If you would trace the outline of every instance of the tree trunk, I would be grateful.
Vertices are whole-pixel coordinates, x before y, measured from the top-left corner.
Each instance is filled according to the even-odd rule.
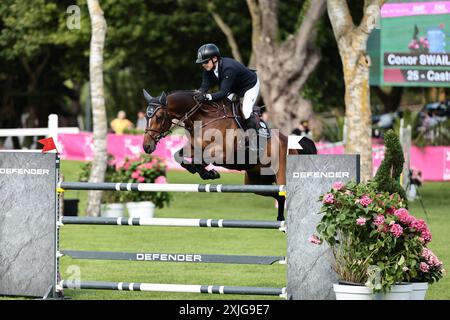
[[[106,22],[98,0],[87,0],[91,21],[91,26],[92,32],[90,48],[90,83],[93,118],[93,132],[94,156],[91,173],[90,172],[89,182],[104,182],[107,163],[107,147],[106,143],[107,127],[104,93],[103,72],[103,53],[106,31]],[[100,208],[102,191],[90,191],[88,195],[87,215],[92,216],[98,216],[100,212]]]
[[[256,67],[261,84],[261,94],[271,113],[271,120],[275,127],[280,128],[283,133],[289,134],[298,124],[301,120],[310,120],[312,128],[316,124],[311,103],[302,97],[300,93],[308,78],[319,62],[321,57],[319,49],[315,46],[316,34],[316,25],[325,10],[325,0],[308,1],[303,5],[308,6],[302,22],[295,34],[290,36],[283,42],[277,41],[278,27],[277,11],[278,1],[260,0],[258,6],[255,1],[248,0],[249,10],[253,12],[252,17],[259,13],[260,25],[255,28],[260,31],[259,35],[252,35],[252,44],[256,62]]]
[[[337,42],[343,66],[344,79],[345,83],[345,98],[347,125],[345,141],[345,152],[351,154],[360,154],[361,160],[361,181],[365,182],[372,178],[372,144],[371,140],[372,134],[369,77],[370,59],[366,51],[366,47],[368,36],[375,26],[376,22],[379,17],[382,0],[365,0],[364,7],[364,15],[359,26],[355,26],[351,17],[346,0],[327,0],[328,15],[332,25],[334,34]]]

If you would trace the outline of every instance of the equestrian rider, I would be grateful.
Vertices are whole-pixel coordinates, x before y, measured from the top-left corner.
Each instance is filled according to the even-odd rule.
[[[255,71],[247,68],[239,62],[231,58],[225,57],[221,57],[218,47],[214,43],[209,43],[201,46],[198,50],[196,63],[201,64],[204,70],[202,82],[199,91],[202,93],[196,96],[197,101],[201,102],[208,101],[218,101],[233,94],[243,97],[242,110],[245,120],[246,129],[258,129],[257,121],[253,113],[253,108],[259,93],[259,81]],[[220,91],[213,93],[207,93],[208,89],[214,84],[218,84]]]

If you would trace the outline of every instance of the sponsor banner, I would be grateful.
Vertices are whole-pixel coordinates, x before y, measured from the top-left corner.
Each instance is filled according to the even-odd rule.
[[[442,146],[431,146],[423,148],[412,146],[411,151],[411,166],[422,171],[423,180],[436,181],[450,180],[450,147]],[[93,148],[92,133],[83,132],[79,134],[59,134],[58,139],[61,146],[61,158],[65,160],[72,160],[91,161],[93,158]],[[107,147],[108,153],[112,154],[119,163],[123,161],[125,157],[135,158],[144,152],[142,148],[143,139],[143,135],[121,135],[109,134]],[[165,160],[169,170],[185,170],[173,159],[173,154],[182,148],[188,139],[183,136],[171,135],[161,140],[153,154]],[[372,147],[373,153],[372,152],[373,169],[375,173],[384,157],[384,146],[378,143],[375,139]],[[330,146],[324,143],[316,143],[320,154],[344,154],[344,146]],[[225,171],[231,171],[220,167],[215,167],[216,170]]]
[[[450,14],[450,1],[436,1],[434,2],[420,2],[398,3],[387,3],[382,6],[381,11],[381,17],[384,18],[400,17],[405,16],[428,15],[433,15]]]

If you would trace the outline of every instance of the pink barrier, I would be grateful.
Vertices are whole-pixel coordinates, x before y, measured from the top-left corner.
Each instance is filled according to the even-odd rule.
[[[439,181],[450,180],[450,146],[444,146],[420,148],[413,146],[411,149],[411,166],[422,171],[422,176],[424,180],[431,181]],[[90,161],[93,157],[93,147],[92,134],[87,132],[83,132],[75,135],[71,134],[60,134],[58,137],[60,148],[61,159],[68,160],[73,160]],[[143,135],[122,135],[108,134],[107,147],[107,151],[115,157],[119,163],[126,157],[132,158],[137,157],[144,152],[142,148],[143,139]],[[174,153],[182,148],[187,140],[184,136],[177,136],[173,135],[167,137],[160,141],[154,153],[153,154],[161,158],[166,160],[169,169],[182,169],[180,165],[176,163],[173,157]],[[380,144],[375,140],[373,146],[373,151],[372,158],[374,173],[378,169],[384,157],[384,146]],[[319,150],[319,154],[344,154],[344,146],[327,147],[326,144],[317,143]],[[215,169],[223,171],[229,170],[219,167]]]

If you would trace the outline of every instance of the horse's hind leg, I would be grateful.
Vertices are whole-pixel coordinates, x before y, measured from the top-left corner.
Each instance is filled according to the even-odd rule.
[[[275,198],[277,202],[278,206],[278,210],[277,221],[283,221],[285,220],[284,215],[284,211],[285,203],[286,199],[284,195],[276,195]]]

